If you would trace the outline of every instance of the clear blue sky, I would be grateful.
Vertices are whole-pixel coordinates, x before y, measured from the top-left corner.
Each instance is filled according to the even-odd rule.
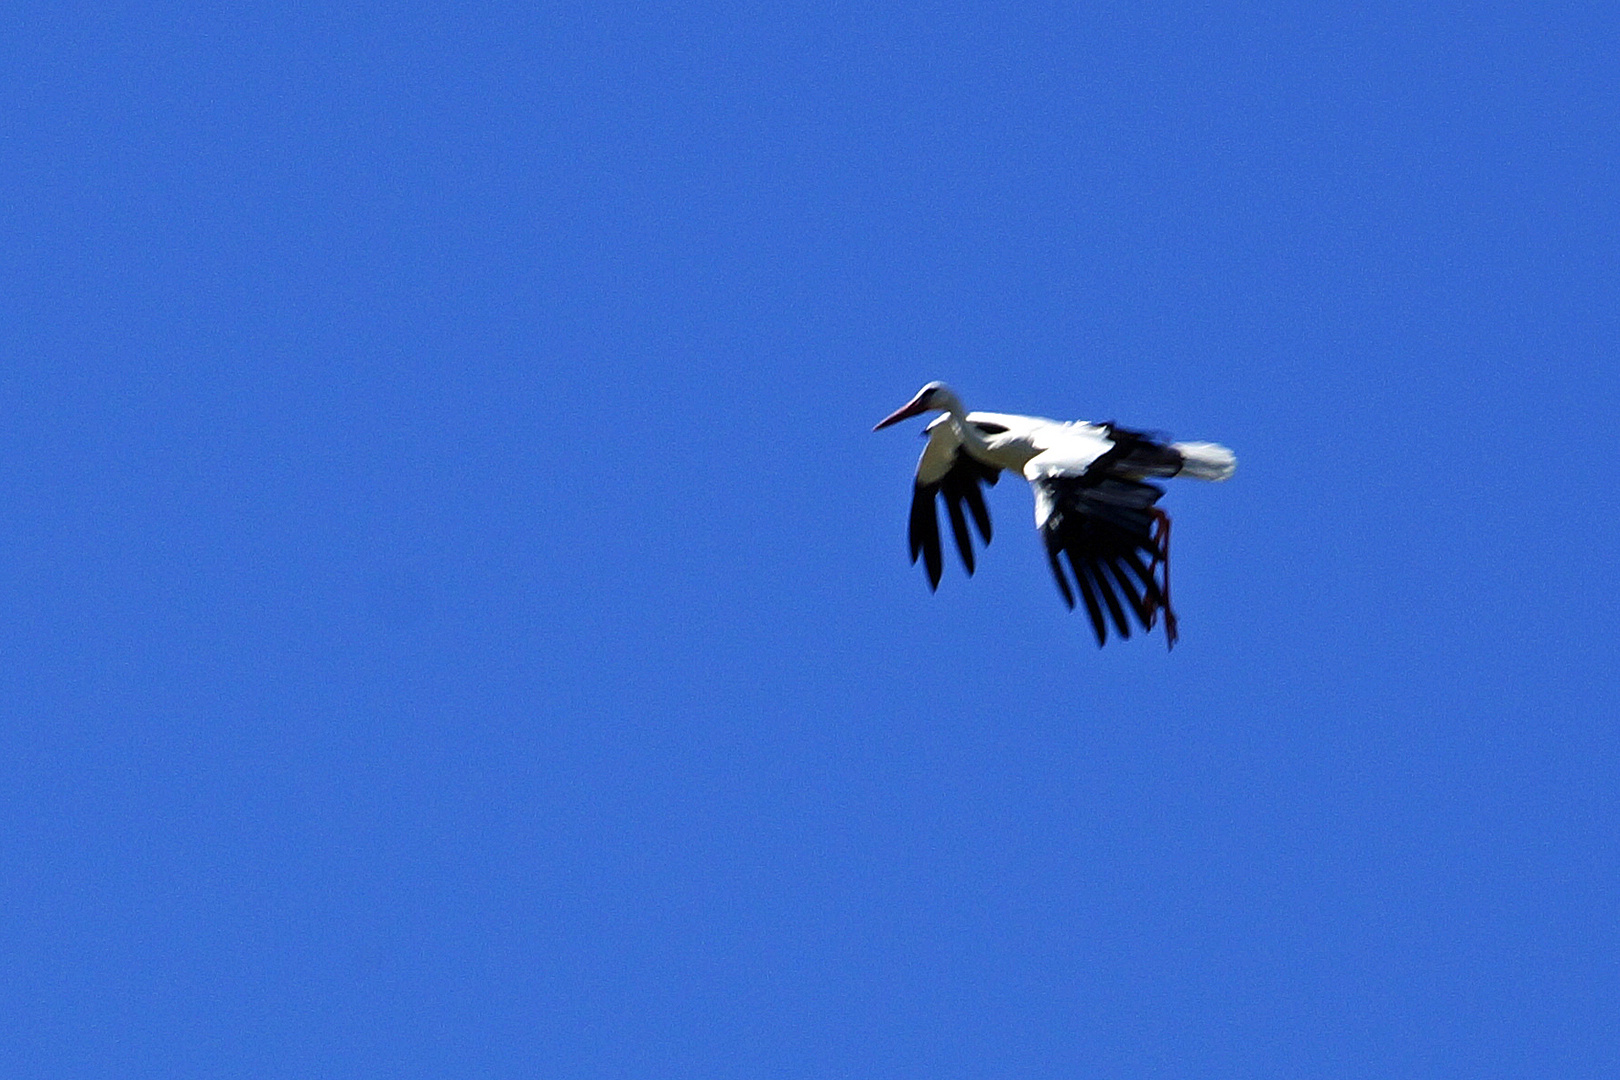
[[[22,1],[0,14],[0,633],[0,1072],[8,1077],[1119,1078],[1607,1078],[1620,1075],[1620,657],[1615,646],[1620,305],[1620,22],[1611,4],[1298,5],[1102,4],[45,4]],[[931,377],[950,380],[972,408],[1102,419],[1229,443],[1243,464],[1230,485],[1173,484],[1181,646],[1139,639],[1098,650],[1047,579],[1022,482],[992,492],[998,535],[972,582],[954,564],[934,596],[904,550],[916,429],[868,430]]]

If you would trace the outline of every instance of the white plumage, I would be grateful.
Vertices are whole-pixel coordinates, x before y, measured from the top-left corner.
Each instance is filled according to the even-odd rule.
[[[924,429],[929,441],[918,463],[909,527],[911,561],[923,558],[931,587],[936,589],[944,568],[936,501],[943,501],[965,570],[974,573],[975,556],[968,516],[987,545],[992,531],[981,485],[995,485],[1002,470],[1018,471],[1033,486],[1036,518],[1060,592],[1072,609],[1079,593],[1100,644],[1106,643],[1110,621],[1122,638],[1131,637],[1131,613],[1143,628],[1151,630],[1163,613],[1168,645],[1177,640],[1176,618],[1169,601],[1168,553],[1169,517],[1156,504],[1164,490],[1147,480],[1182,475],[1208,481],[1225,481],[1235,472],[1236,458],[1227,447],[1207,442],[1170,443],[1111,423],[1066,422],[1012,414],[965,412],[955,393],[941,382],[931,382],[873,430],[928,412],[943,413]]]

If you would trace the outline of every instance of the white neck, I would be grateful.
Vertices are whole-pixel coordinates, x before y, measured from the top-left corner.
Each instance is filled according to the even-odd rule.
[[[981,457],[990,452],[986,439],[966,420],[966,412],[960,400],[952,394],[945,398],[945,409],[961,443]]]

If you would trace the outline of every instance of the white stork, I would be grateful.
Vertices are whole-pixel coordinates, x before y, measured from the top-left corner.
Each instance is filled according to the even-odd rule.
[[[975,557],[964,504],[986,545],[993,532],[980,484],[995,485],[1003,468],[1020,472],[1035,490],[1035,517],[1061,594],[1072,610],[1076,595],[1059,557],[1065,556],[1100,646],[1107,642],[1109,618],[1123,639],[1132,636],[1127,606],[1145,630],[1152,630],[1162,610],[1168,646],[1177,640],[1176,617],[1170,605],[1168,564],[1169,518],[1156,504],[1164,490],[1145,478],[1183,475],[1206,481],[1225,481],[1235,472],[1236,458],[1227,447],[1203,442],[1169,443],[1113,423],[1063,422],[1030,416],[965,411],[957,395],[942,382],[929,382],[905,405],[875,425],[874,431],[923,413],[942,412],[924,431],[929,440],[918,464],[909,524],[911,562],[923,557],[931,589],[936,589],[942,574],[942,550],[935,499],[943,499],[965,570],[974,573]]]

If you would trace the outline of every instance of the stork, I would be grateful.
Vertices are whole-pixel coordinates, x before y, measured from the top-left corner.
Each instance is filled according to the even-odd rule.
[[[943,501],[963,564],[970,577],[975,571],[974,545],[967,519],[970,515],[984,545],[993,534],[982,485],[994,486],[1003,470],[1020,472],[1035,491],[1035,517],[1060,594],[1072,611],[1079,593],[1100,647],[1108,641],[1109,621],[1122,639],[1132,636],[1131,613],[1144,630],[1151,631],[1163,613],[1167,647],[1179,639],[1169,588],[1169,516],[1156,505],[1164,489],[1146,480],[1180,475],[1207,481],[1224,481],[1235,473],[1236,457],[1227,447],[1205,442],[1170,442],[1112,423],[1068,422],[1011,414],[966,412],[954,391],[937,380],[926,384],[910,401],[875,425],[874,431],[926,413],[941,412],[923,431],[929,440],[918,463],[909,522],[911,563],[922,556],[931,590],[937,589],[944,568],[936,499]]]

